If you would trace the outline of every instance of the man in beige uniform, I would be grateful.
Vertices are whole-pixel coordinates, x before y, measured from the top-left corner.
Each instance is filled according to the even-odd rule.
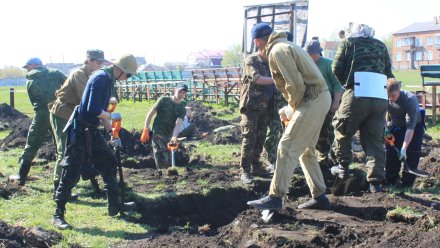
[[[315,153],[315,149],[323,122],[330,108],[331,100],[327,85],[317,66],[307,53],[300,47],[291,42],[287,41],[287,33],[272,32],[272,28],[268,24],[261,23],[254,26],[252,32],[260,32],[265,35],[256,35],[262,38],[254,39],[257,49],[264,50],[269,60],[269,65],[275,84],[294,111],[293,115],[279,143],[277,153],[276,169],[270,187],[269,195],[260,199],[248,202],[248,204],[262,210],[278,210],[282,208],[282,197],[287,194],[294,171],[298,164],[298,158],[302,168],[313,199],[297,207],[301,208],[328,209],[331,205],[325,194],[326,188],[322,173]]]
[[[100,50],[95,49],[87,51],[87,57],[83,65],[78,70],[74,71],[64,83],[61,89],[56,92],[56,100],[48,104],[50,113],[50,123],[55,136],[57,156],[54,172],[54,190],[56,190],[58,186],[62,171],[60,164],[64,156],[65,146],[67,137],[63,130],[74,109],[80,102],[88,80],[90,76],[95,70],[99,69],[106,60],[104,58],[104,53]],[[94,187],[98,187],[97,182],[93,176],[91,180]]]

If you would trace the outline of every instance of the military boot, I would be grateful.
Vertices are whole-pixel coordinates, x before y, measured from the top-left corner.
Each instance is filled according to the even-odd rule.
[[[331,168],[331,174],[332,174],[337,177],[336,178],[334,182],[333,186],[331,190],[332,194],[336,196],[341,196],[347,193],[348,189],[348,185],[346,185],[346,183],[349,178],[349,165],[347,164],[340,164]]]
[[[32,161],[21,160],[20,165],[20,167],[18,175],[12,175],[8,178],[11,180],[17,180],[20,182],[18,183],[20,186],[24,186],[31,167],[31,163]]]
[[[62,206],[57,206],[55,213],[53,217],[53,225],[57,228],[61,230],[63,230],[67,229],[71,227],[65,220],[64,218],[65,208],[65,204],[56,204]]]

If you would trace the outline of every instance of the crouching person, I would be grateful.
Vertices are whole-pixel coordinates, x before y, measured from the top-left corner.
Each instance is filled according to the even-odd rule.
[[[78,181],[80,176],[80,168],[86,159],[90,159],[94,166],[102,176],[108,200],[108,214],[111,216],[118,214],[125,206],[127,210],[133,207],[134,203],[125,205],[121,203],[120,196],[119,187],[116,176],[117,172],[117,160],[113,152],[112,148],[98,129],[100,125],[104,126],[105,130],[111,134],[111,118],[121,119],[120,114],[110,114],[107,110],[113,86],[116,80],[125,80],[136,73],[137,65],[135,58],[131,55],[125,55],[113,62],[111,66],[97,71],[89,79],[81,100],[79,107],[75,109],[66,126],[68,136],[65,155],[61,163],[62,168],[63,167],[59,185],[55,193],[56,210],[53,219],[53,225],[60,229],[65,229],[71,226],[65,221],[64,216],[66,203],[69,199],[72,189]],[[117,147],[121,146],[120,140],[112,138],[112,146]]]
[[[387,110],[391,118],[390,121],[389,130],[393,135],[395,139],[395,147],[401,151],[398,155],[394,148],[387,144],[386,147],[386,177],[387,183],[405,187],[412,186],[415,180],[416,176],[403,170],[401,179],[399,176],[401,169],[402,160],[406,160],[410,170],[417,171],[418,164],[421,156],[421,150],[425,124],[424,123],[424,109],[420,108],[416,97],[413,93],[405,91],[400,89],[400,82],[391,77],[387,82],[387,90],[389,99]]]
[[[146,143],[150,138],[150,123],[154,114],[158,115],[154,118],[152,144],[157,169],[162,169],[171,167],[171,161],[167,146],[168,143],[177,144],[177,138],[179,134],[179,131],[186,113],[185,102],[181,101],[185,98],[189,87],[183,83],[179,83],[175,89],[174,95],[170,97],[166,96],[163,96],[158,99],[147,115],[143,132],[140,139],[141,143]]]

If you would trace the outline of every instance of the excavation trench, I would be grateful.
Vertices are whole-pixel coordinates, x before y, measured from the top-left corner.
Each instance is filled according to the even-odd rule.
[[[153,199],[142,199],[138,204],[138,212],[142,215],[140,222],[156,228],[158,232],[166,232],[170,227],[177,226],[188,228],[196,228],[204,225],[208,225],[214,229],[228,224],[234,220],[238,214],[247,209],[246,202],[250,200],[255,199],[256,195],[251,191],[241,188],[213,188],[207,194],[197,193],[192,193],[177,195],[164,196]]]

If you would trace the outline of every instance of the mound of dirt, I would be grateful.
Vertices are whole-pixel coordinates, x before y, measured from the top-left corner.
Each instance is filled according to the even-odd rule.
[[[13,196],[18,193],[22,193],[23,192],[23,188],[18,186],[18,184],[11,183],[7,181],[1,181],[0,184],[0,198],[2,198],[6,200],[10,199],[11,196]]]
[[[0,122],[9,122],[13,121],[14,122],[18,120],[18,119],[27,118],[27,116],[18,111],[11,107],[7,104],[6,103],[2,103],[1,105],[0,103]]]
[[[57,244],[62,238],[61,235],[53,231],[47,231],[39,227],[30,228],[26,228],[18,226],[11,226],[7,224],[0,220],[0,247],[15,247],[19,248],[24,247],[50,247]]]
[[[193,117],[192,121],[196,126],[199,132],[209,132],[219,127],[228,125],[231,124],[227,121],[218,119],[218,118],[213,117],[212,112],[211,114],[212,108],[213,107],[208,107],[199,102],[195,101],[187,102],[187,106],[193,107],[192,108],[193,113]]]

